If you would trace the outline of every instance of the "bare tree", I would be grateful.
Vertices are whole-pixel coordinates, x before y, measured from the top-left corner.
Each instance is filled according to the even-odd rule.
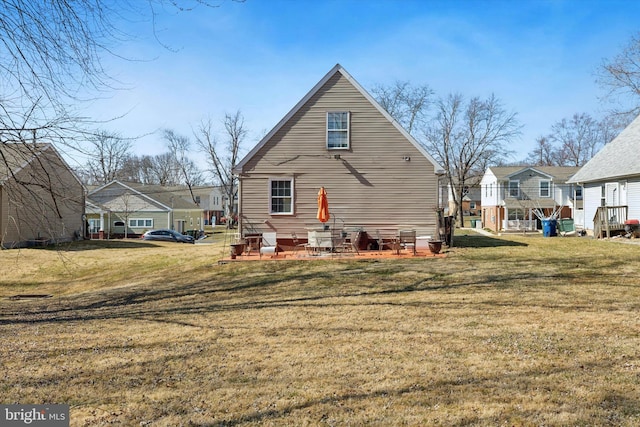
[[[605,99],[616,103],[619,105],[613,109],[618,114],[626,115],[625,121],[629,122],[640,113],[640,33],[632,36],[625,48],[611,60],[605,59],[597,74],[597,80],[600,85],[607,90]]]
[[[541,136],[536,139],[536,146],[534,150],[529,153],[525,163],[536,166],[554,166],[558,165],[557,150],[551,142],[549,136]]]
[[[591,158],[604,143],[601,138],[599,123],[586,113],[575,114],[569,119],[564,118],[553,125],[549,136],[550,140],[558,146],[558,165],[563,166],[582,166]]]
[[[115,133],[102,130],[97,132],[94,136],[90,137],[89,141],[91,148],[89,153],[90,157],[87,163],[87,168],[90,174],[90,179],[93,184],[106,184],[116,179],[118,179],[126,162],[131,155],[132,141],[124,138]]]
[[[221,143],[216,134],[211,119],[203,120],[194,132],[197,144],[206,155],[211,167],[210,171],[223,190],[226,199],[225,208],[225,215],[228,227],[232,225],[232,218],[235,213],[235,202],[237,195],[237,180],[232,171],[237,164],[240,147],[247,134],[242,113],[238,110],[234,113],[225,114],[224,122],[225,136],[224,142]]]
[[[446,179],[451,190],[456,211],[463,227],[464,223],[462,207],[462,199],[470,177],[483,171],[479,169],[490,162],[497,162],[509,155],[508,143],[520,134],[520,126],[514,113],[507,112],[497,98],[493,95],[486,99],[472,98],[466,102],[461,94],[451,94],[446,98],[436,101],[436,116],[425,132],[425,147],[445,169]]]
[[[189,190],[193,202],[197,204],[196,198],[193,192],[193,187],[203,183],[202,173],[193,161],[189,159],[188,154],[191,150],[191,142],[188,137],[181,135],[170,129],[165,129],[164,134],[164,139],[166,140],[169,152],[174,158],[176,169],[182,180]]]
[[[171,153],[168,152],[150,157],[152,178],[152,183],[164,186],[175,186],[179,185],[181,180],[179,172],[176,166],[175,160]]]
[[[58,0],[54,1],[5,0],[0,3],[0,144],[53,143],[59,152],[86,154],[85,143],[94,125],[81,116],[81,104],[121,85],[106,72],[101,61],[108,56],[126,59],[117,53],[120,47],[132,38],[125,30],[134,18],[137,24],[147,22],[156,36],[154,25],[159,16],[169,11],[178,12],[188,11],[198,6],[220,6],[205,0],[148,0],[140,3],[123,0],[102,1],[96,0]],[[4,167],[9,167],[5,160]]]
[[[371,91],[378,102],[404,129],[411,134],[416,131],[422,128],[426,119],[428,108],[432,102],[431,97],[435,94],[427,85],[413,87],[409,82],[398,81],[392,86],[377,85]]]

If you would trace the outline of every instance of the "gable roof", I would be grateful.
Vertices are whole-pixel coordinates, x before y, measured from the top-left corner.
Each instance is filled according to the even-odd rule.
[[[575,174],[580,168],[578,167],[539,166],[507,166],[505,167],[490,167],[488,168],[498,180],[506,180],[527,170],[531,170],[551,178],[557,182],[568,182],[569,178]]]
[[[89,198],[95,194],[110,186],[118,185],[141,197],[160,205],[167,210],[174,210],[178,209],[191,210],[199,210],[200,208],[195,203],[190,202],[179,196],[167,190],[167,188],[159,185],[150,185],[135,183],[125,183],[115,180],[92,190],[88,195]]]
[[[60,155],[51,143],[19,143],[6,143],[0,144],[0,186],[14,175],[18,173],[37,158],[47,152],[53,153],[68,170],[77,182],[84,187],[82,183],[66,162]]]
[[[640,176],[640,163],[637,156],[640,149],[640,116],[638,116],[615,138],[607,144],[572,177],[571,182],[577,182],[581,183],[633,176]]]
[[[443,172],[443,169],[427,151],[396,121],[340,64],[336,64],[277,124],[266,136],[261,139],[258,143],[236,166],[233,170],[234,173],[240,174],[246,164],[306,103],[338,72],[344,77],[402,134],[409,142],[415,146],[418,151],[426,157],[434,166],[436,173]]]

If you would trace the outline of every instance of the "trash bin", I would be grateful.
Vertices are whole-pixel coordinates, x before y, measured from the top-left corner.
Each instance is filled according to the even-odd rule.
[[[472,219],[470,220],[471,228],[476,228],[477,221],[476,219]]]
[[[542,219],[543,235],[543,237],[550,237],[555,236],[557,235],[556,231],[556,227],[557,221],[554,219]]]
[[[562,233],[570,233],[574,231],[575,231],[574,226],[574,220],[569,218],[565,218],[567,219],[562,219],[558,220],[558,230]]]

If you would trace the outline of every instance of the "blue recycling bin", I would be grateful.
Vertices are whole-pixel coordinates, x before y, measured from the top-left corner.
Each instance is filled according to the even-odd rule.
[[[542,222],[543,233],[543,237],[550,237],[557,236],[556,227],[557,221],[554,219],[544,219],[540,222]]]

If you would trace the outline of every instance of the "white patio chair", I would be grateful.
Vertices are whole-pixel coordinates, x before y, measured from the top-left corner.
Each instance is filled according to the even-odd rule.
[[[269,254],[272,256],[277,256],[277,232],[262,232],[262,243],[260,249],[260,258],[264,254]]]

